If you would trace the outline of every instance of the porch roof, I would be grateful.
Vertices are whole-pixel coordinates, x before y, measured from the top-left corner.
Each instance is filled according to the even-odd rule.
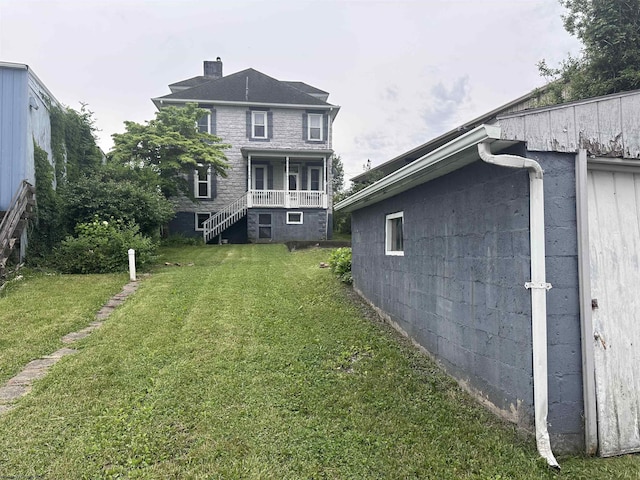
[[[249,155],[257,157],[284,157],[307,158],[330,157],[335,152],[330,149],[301,150],[297,149],[270,149],[250,147],[244,147],[240,149],[243,157],[248,158]]]

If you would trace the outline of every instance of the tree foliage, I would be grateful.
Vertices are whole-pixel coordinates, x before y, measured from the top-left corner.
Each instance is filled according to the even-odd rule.
[[[82,175],[93,170],[103,163],[103,155],[96,143],[95,133],[96,129],[93,117],[93,112],[89,111],[86,104],[81,104],[81,110],[77,111],[71,108],[62,108],[51,106],[50,114],[51,130],[51,141],[53,157],[53,162],[55,166],[56,184],[61,185],[67,182],[73,182]]]
[[[145,123],[144,125],[129,121],[125,122],[126,133],[112,135],[114,147],[110,154],[110,161],[127,166],[133,170],[148,170],[157,174],[157,183],[165,197],[173,196],[181,192],[187,195],[191,195],[186,175],[199,165],[210,167],[215,174],[225,177],[228,166],[224,152],[230,145],[222,143],[219,137],[199,131],[196,127],[198,119],[207,114],[207,110],[198,108],[196,104],[191,103],[183,107],[166,107],[156,113],[156,118]]]
[[[340,155],[335,155],[333,159],[332,166],[332,189],[334,196],[342,191],[344,187],[344,167]]]
[[[98,169],[90,175],[83,176],[60,190],[60,196],[64,214],[64,223],[66,231],[72,232],[76,224],[89,222],[97,218],[102,221],[113,218],[138,225],[142,234],[153,238],[158,235],[161,227],[167,223],[174,215],[172,204],[163,196],[157,187],[144,178],[136,177],[136,172],[110,167],[103,167]]]
[[[550,90],[554,102],[586,98],[636,89],[640,88],[640,0],[559,0],[568,11],[563,17],[564,27],[570,34],[576,36],[582,43],[583,47],[581,57],[570,56],[557,68],[550,68],[543,59],[538,65],[540,73],[548,79],[557,81],[551,85]]]
[[[349,189],[336,193],[333,198],[334,205],[339,202],[383,178],[384,174],[379,171],[371,171],[369,166],[366,174],[361,182],[353,183]],[[336,232],[346,234],[351,234],[351,213],[342,211],[334,211],[333,220],[333,230]]]

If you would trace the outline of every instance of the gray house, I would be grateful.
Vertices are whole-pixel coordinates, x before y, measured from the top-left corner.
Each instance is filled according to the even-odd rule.
[[[177,215],[169,226],[170,232],[188,235],[203,235],[206,241],[217,240],[233,242],[280,242],[294,240],[322,240],[331,238],[332,212],[331,174],[332,168],[332,125],[340,107],[327,103],[328,93],[301,82],[279,81],[253,69],[247,69],[224,77],[222,60],[205,61],[203,75],[168,85],[172,93],[152,100],[158,108],[196,103],[210,113],[198,122],[198,129],[218,136],[233,147],[225,153],[230,165],[227,178],[220,178],[203,168],[196,169],[191,178],[195,202],[183,197],[175,200]]]
[[[0,62],[0,275],[5,267],[8,257],[13,249],[19,250],[18,259],[24,258],[26,242],[25,220],[34,202],[33,188],[35,184],[34,143],[48,153],[48,157],[52,162],[51,137],[51,128],[49,110],[51,105],[60,106],[54,96],[27,65],[23,64]]]
[[[526,429],[535,429],[539,452],[552,465],[556,464],[552,450],[595,453],[605,456],[640,451],[640,332],[640,132],[640,92],[631,92],[544,108],[524,110],[507,106],[483,117],[485,123],[457,129],[383,164],[385,177],[335,206],[352,213],[353,277],[355,289],[394,325],[439,362],[463,386],[494,412]]]

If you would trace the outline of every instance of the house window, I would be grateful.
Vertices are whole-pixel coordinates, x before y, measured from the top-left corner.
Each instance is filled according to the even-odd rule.
[[[404,255],[403,238],[403,212],[397,212],[386,216],[385,239],[385,255]]]
[[[213,133],[210,131],[211,119],[211,115],[209,114],[203,115],[205,116],[199,118],[197,122],[197,128],[198,132],[205,133]]]
[[[303,224],[303,212],[287,212],[287,216],[286,221],[287,224]]]
[[[252,138],[267,139],[267,111],[251,111],[251,134]]]
[[[258,239],[272,239],[272,226],[271,224],[272,218],[271,214],[258,214]]]
[[[211,167],[198,164],[195,170],[194,175],[194,198],[211,198],[211,178],[212,176]]]
[[[312,191],[318,191],[323,190],[322,179],[323,175],[322,174],[322,167],[309,167],[308,184],[308,189]]]
[[[308,132],[307,136],[308,140],[315,141],[323,141],[323,115],[310,113],[308,116]]]
[[[196,213],[195,214],[195,230],[198,231],[203,231],[204,229],[203,224],[209,217],[210,219],[211,213],[209,212],[198,212]]]
[[[267,190],[267,167],[265,166],[253,165],[253,190]]]

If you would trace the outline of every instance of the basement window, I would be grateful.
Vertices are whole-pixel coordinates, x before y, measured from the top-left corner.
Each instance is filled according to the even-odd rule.
[[[403,212],[397,212],[392,214],[386,215],[385,236],[385,254],[389,255],[404,256],[403,235]]]
[[[211,216],[211,212],[198,212],[196,213],[195,214],[195,230],[198,231],[202,231],[204,230],[203,223]]]
[[[287,212],[287,216],[286,221],[287,224],[303,224],[303,212]]]

